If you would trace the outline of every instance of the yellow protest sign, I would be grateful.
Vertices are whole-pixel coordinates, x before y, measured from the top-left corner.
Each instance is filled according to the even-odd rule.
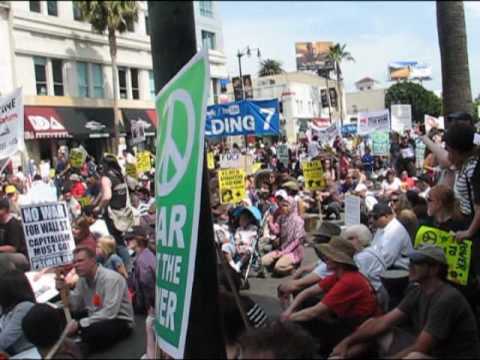
[[[70,160],[70,165],[74,168],[81,168],[85,162],[86,160],[86,155],[82,150],[74,148],[70,152],[69,158]]]
[[[448,262],[448,279],[453,282],[462,285],[467,285],[470,267],[470,263],[472,247],[472,241],[468,240],[459,243],[455,241],[454,236],[447,232],[431,227],[425,226],[421,226],[417,232],[415,240],[415,248],[423,244],[431,244],[443,248]]]
[[[226,204],[229,203],[234,204],[238,203],[245,198],[245,172],[241,169],[223,169],[218,172],[220,199],[222,204]]]
[[[138,176],[137,168],[136,164],[132,163],[126,163],[125,167],[126,173],[129,176],[136,179]]]
[[[252,165],[251,170],[252,168],[252,174],[254,174],[259,170],[262,168],[262,164],[261,162],[257,162],[253,164]]]
[[[212,152],[208,152],[207,155],[207,168],[210,170],[214,170],[215,168],[215,163],[214,154]]]
[[[151,169],[150,153],[147,151],[143,151],[138,153],[136,157],[137,161],[137,169],[138,173],[146,173],[150,171]]]
[[[303,173],[305,180],[305,186],[306,190],[320,190],[326,188],[326,183],[324,175],[323,168],[322,164],[320,160],[316,160],[312,161],[306,161],[302,162]]]
[[[92,204],[92,200],[89,196],[85,196],[80,198],[79,197],[78,201],[81,206],[84,207],[88,206]]]

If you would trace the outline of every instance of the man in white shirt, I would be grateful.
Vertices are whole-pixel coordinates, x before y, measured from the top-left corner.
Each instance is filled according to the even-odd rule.
[[[23,196],[19,198],[19,204],[27,204],[47,202],[56,202],[58,199],[56,186],[50,185],[44,182],[40,174],[36,174],[33,179],[32,185],[28,193]]]
[[[395,217],[392,210],[387,204],[382,202],[375,205],[373,209],[372,214],[377,230],[372,243],[372,247],[382,256],[387,270],[393,268],[397,269],[409,270],[409,259],[407,254],[413,249],[409,234],[405,228]]]
[[[315,134],[315,136],[313,136],[312,141],[308,143],[308,155],[310,159],[312,159],[318,156],[320,152],[320,146],[318,143],[318,138]]]

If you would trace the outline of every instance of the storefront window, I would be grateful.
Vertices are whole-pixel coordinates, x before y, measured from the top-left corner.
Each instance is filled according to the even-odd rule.
[[[54,16],[58,16],[58,10],[57,1],[47,1],[47,9],[48,15]]]
[[[77,62],[77,74],[78,92],[78,96],[81,97],[89,97],[89,89],[88,68],[88,64],[84,62]]]
[[[92,68],[93,86],[93,97],[98,98],[104,98],[104,81],[103,76],[102,65],[100,64],[91,64]]]
[[[36,89],[37,95],[47,95],[48,92],[47,89],[46,64],[46,58],[42,57],[34,57],[35,78],[36,84]]]

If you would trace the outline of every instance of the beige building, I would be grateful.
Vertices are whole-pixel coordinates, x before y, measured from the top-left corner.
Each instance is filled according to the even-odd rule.
[[[346,100],[347,118],[354,121],[356,118],[358,112],[366,112],[379,110],[383,110],[385,107],[385,96],[387,89],[379,89],[375,88],[376,81],[372,78],[366,77],[356,82],[355,85],[358,91],[346,93]]]

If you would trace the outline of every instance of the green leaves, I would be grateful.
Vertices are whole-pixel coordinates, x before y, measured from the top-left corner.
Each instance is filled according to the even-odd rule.
[[[260,69],[257,76],[261,77],[279,74],[283,73],[284,71],[282,67],[282,63],[278,61],[271,59],[266,59],[260,63]]]

